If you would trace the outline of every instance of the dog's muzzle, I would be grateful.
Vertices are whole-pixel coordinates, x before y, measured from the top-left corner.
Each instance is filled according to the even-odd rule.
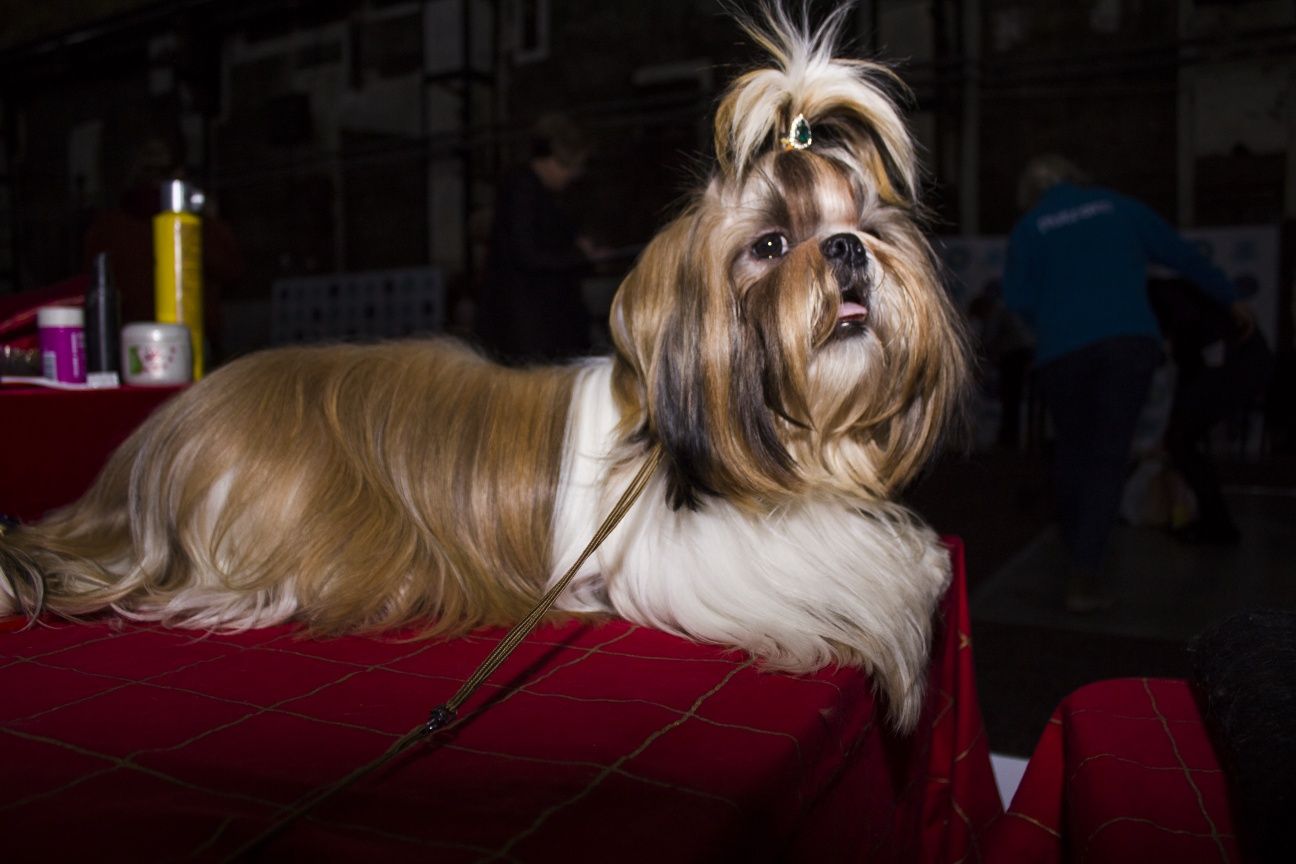
[[[855,234],[839,233],[826,238],[821,245],[821,252],[824,258],[830,264],[841,294],[836,321],[833,332],[834,337],[853,335],[864,331],[868,315],[868,252],[861,240]]]

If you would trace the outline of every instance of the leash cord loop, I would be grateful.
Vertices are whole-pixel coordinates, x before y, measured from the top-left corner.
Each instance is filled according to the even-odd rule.
[[[541,598],[528,614],[511,629],[450,699],[432,709],[425,722],[407,732],[378,757],[354,770],[293,808],[223,860],[228,862],[245,858],[260,849],[291,824],[346,788],[380,768],[396,756],[436,732],[454,723],[460,707],[521,643],[550,609],[584,563],[598,548],[621,521],[643,491],[662,458],[662,448],[654,447],[637,473],[577,559],[566,572]]]

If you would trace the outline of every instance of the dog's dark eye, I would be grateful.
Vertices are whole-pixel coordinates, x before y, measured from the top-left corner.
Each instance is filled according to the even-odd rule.
[[[788,242],[786,236],[777,232],[771,232],[760,237],[752,247],[752,255],[759,259],[772,259],[784,257],[788,250]]]

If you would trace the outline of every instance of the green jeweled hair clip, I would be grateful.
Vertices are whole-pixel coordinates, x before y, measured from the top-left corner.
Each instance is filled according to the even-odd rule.
[[[811,126],[802,113],[798,114],[792,121],[788,134],[780,140],[785,150],[804,150],[810,146],[813,139]]]

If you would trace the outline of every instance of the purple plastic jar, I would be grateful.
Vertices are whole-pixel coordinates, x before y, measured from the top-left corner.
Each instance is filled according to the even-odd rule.
[[[83,308],[78,306],[50,306],[39,308],[37,312],[38,340],[44,378],[69,383],[84,383],[86,379],[86,368]]]

